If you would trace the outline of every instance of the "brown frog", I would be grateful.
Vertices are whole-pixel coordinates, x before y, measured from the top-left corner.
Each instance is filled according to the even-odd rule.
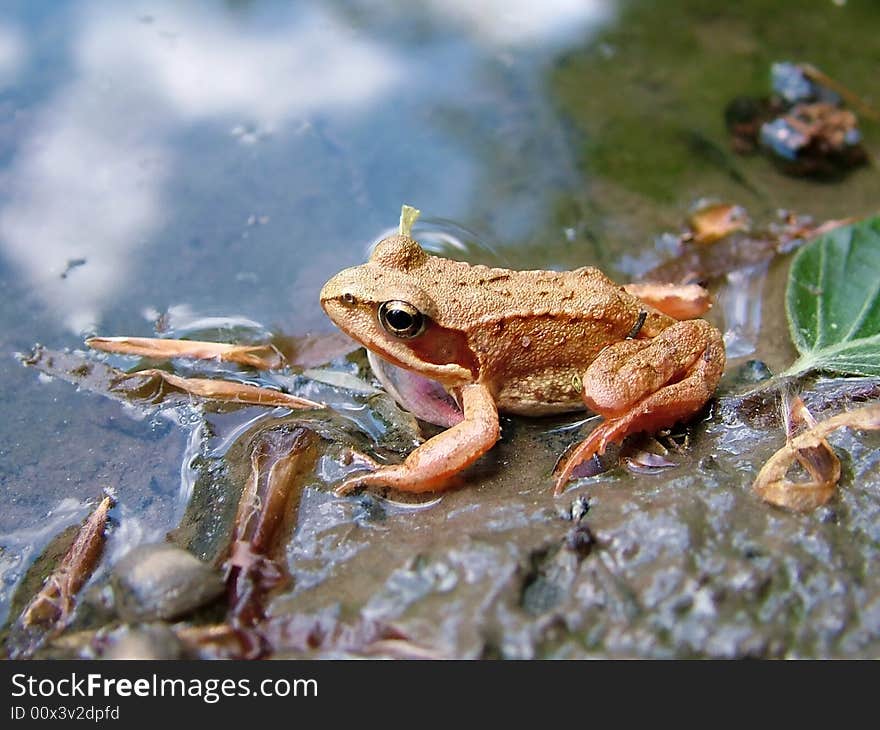
[[[475,266],[430,255],[409,235],[395,235],[380,241],[366,264],[342,271],[325,284],[320,295],[321,305],[336,325],[382,359],[440,383],[460,404],[464,418],[420,446],[399,465],[370,464],[372,471],[351,476],[335,490],[340,495],[357,487],[385,485],[409,492],[439,491],[449,487],[450,478],[488,451],[499,439],[499,412],[536,416],[587,408],[606,417],[557,467],[555,494],[560,494],[577,466],[634,432],[657,431],[695,414],[713,394],[726,362],[721,332],[702,319],[679,321],[661,311],[670,301],[647,291],[641,298],[608,279],[600,270],[588,267],[566,272],[520,271]]]

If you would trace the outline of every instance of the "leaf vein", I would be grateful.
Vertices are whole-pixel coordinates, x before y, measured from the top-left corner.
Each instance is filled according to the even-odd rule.
[[[824,370],[845,374],[880,376],[880,319],[874,316],[880,296],[880,274],[877,255],[880,251],[880,217],[874,217],[831,232],[818,238],[800,251],[790,269],[786,295],[786,311],[792,338],[801,356],[786,372],[796,374],[812,370]],[[847,328],[844,335],[838,328]]]
[[[826,274],[827,258],[826,254],[827,250],[826,240],[822,239],[819,244],[819,256],[818,277],[815,300],[816,302],[816,336],[814,342],[814,347],[821,348],[824,342],[824,302]]]
[[[841,341],[846,342],[850,340],[859,329],[867,317],[873,306],[875,301],[880,293],[880,279],[875,281],[869,296],[866,299],[859,313],[848,331]]]

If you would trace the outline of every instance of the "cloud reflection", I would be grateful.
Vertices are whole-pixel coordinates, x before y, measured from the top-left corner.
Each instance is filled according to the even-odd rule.
[[[218,17],[163,16],[154,24],[133,27],[130,18],[99,16],[91,24],[77,52],[78,65],[90,78],[101,78],[109,68],[149,97],[159,101],[177,120],[192,121],[231,115],[243,115],[264,127],[283,122],[294,116],[372,101],[399,76],[398,62],[377,46],[358,39],[351,30],[323,12],[310,12],[289,27],[272,32],[244,33],[240,27],[218,21]]]
[[[510,45],[544,44],[571,38],[606,21],[610,15],[612,8],[609,0],[509,0],[429,0],[429,5],[436,14],[453,20],[465,30],[493,44]]]
[[[0,24],[0,89],[12,81],[23,64],[26,53],[26,47],[23,37],[18,29],[6,24]]]
[[[117,4],[96,4],[73,29],[73,79],[46,102],[8,172],[9,201],[0,209],[0,245],[52,311],[75,333],[95,327],[105,305],[120,293],[134,270],[132,254],[163,222],[163,186],[174,170],[171,135],[192,124],[230,118],[268,129],[300,116],[346,109],[372,100],[392,87],[400,75],[400,64],[377,46],[352,36],[351,31],[328,14],[315,11],[264,32],[244,30],[227,18],[185,11],[169,6],[153,11],[155,20],[146,24]],[[87,263],[66,275],[70,260],[86,259]],[[3,59],[3,35],[0,27],[0,65]]]

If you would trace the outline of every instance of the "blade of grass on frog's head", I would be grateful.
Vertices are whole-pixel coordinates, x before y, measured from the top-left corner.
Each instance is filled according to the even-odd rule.
[[[411,236],[411,231],[413,226],[420,215],[420,210],[408,205],[403,204],[401,211],[399,227],[399,234],[402,236]]]

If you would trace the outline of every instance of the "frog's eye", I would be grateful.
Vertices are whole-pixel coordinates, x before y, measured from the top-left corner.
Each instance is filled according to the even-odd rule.
[[[412,305],[403,301],[396,300],[382,303],[378,310],[378,318],[381,325],[388,333],[400,338],[414,338],[423,332],[426,323],[424,315]]]

